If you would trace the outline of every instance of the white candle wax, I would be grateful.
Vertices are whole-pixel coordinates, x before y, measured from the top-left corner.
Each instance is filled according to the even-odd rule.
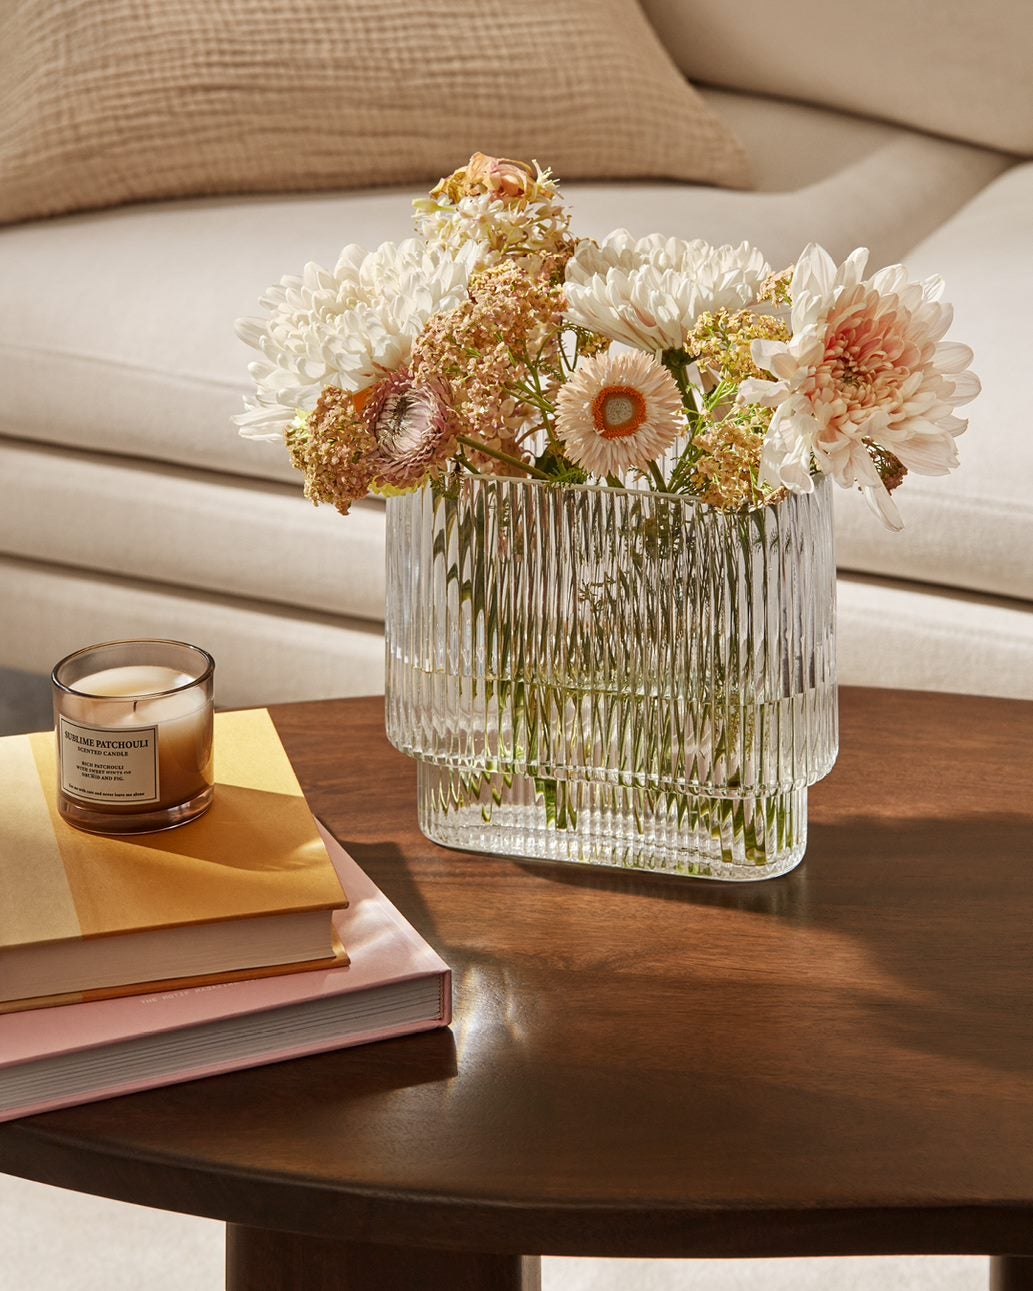
[[[155,665],[125,665],[106,669],[85,676],[74,683],[74,689],[92,696],[103,697],[125,697],[152,696],[190,684],[193,679],[190,675],[174,668]]]
[[[126,665],[97,671],[72,682],[73,694],[64,697],[63,716],[84,726],[130,734],[133,728],[157,727],[157,808],[188,802],[212,782],[212,709],[204,686],[190,687],[193,677],[177,669],[155,665]],[[133,809],[110,802],[106,810]]]

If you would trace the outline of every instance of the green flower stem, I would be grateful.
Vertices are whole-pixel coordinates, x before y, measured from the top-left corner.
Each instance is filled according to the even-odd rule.
[[[692,387],[689,377],[689,369],[694,361],[694,357],[682,349],[667,349],[660,354],[661,361],[671,374],[675,381],[682,396],[686,411],[695,411],[695,401],[692,395]]]
[[[481,473],[466,456],[461,450],[456,456],[456,460],[460,466],[473,475],[480,477]]]
[[[660,469],[656,462],[650,462],[649,467],[650,475],[658,491],[663,492],[668,492],[668,486]]]
[[[552,478],[546,473],[512,456],[491,448],[485,444],[470,437],[461,435],[456,438],[464,446],[508,465],[516,468],[530,476],[541,480],[548,481]]]

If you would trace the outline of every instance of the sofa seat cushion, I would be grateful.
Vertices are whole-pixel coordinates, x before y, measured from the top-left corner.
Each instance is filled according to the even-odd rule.
[[[979,694],[1033,700],[1033,606],[1005,598],[996,598],[868,576],[840,575],[837,587],[837,661],[841,684]]]
[[[969,429],[957,440],[961,466],[948,477],[908,476],[896,497],[905,526],[903,533],[889,533],[870,517],[857,497],[837,497],[837,555],[840,568],[1033,600],[1033,561],[1029,554],[1033,529],[1033,436],[1022,388],[1028,363],[1026,326],[1020,320],[1028,306],[1025,287],[1033,278],[1033,162],[1009,170],[906,257],[909,269],[920,278],[939,271],[946,280],[945,297],[956,306],[952,336],[971,345],[975,353],[973,368],[982,380],[982,394],[960,413],[969,417]]]
[[[0,312],[0,370],[5,378],[0,434],[259,478],[297,482],[284,453],[269,445],[239,441],[230,419],[241,410],[250,353],[233,332],[234,319],[258,312],[258,299],[268,285],[312,260],[331,265],[347,241],[370,245],[410,234],[409,192],[384,190],[271,198],[211,199],[129,207],[0,229],[0,272],[6,308]],[[871,246],[875,263],[896,260],[1009,164],[1001,155],[820,109],[717,92],[707,99],[743,139],[757,178],[758,192],[738,193],[679,184],[567,185],[579,232],[598,236],[622,225],[642,234],[655,230],[720,242],[751,239],[777,267],[787,263],[813,238],[841,256],[860,243]]]
[[[221,707],[245,707],[331,696],[369,695],[383,692],[384,644],[382,625],[284,608],[267,602],[215,596],[185,588],[114,577],[77,569],[0,556],[0,599],[18,607],[17,631],[3,641],[3,665],[36,674],[47,672],[58,659],[89,642],[119,639],[128,635],[202,642],[216,660],[216,695]]]
[[[18,633],[5,642],[5,664],[38,673],[84,642],[115,639],[131,624],[134,634],[202,641],[216,657],[218,703],[232,707],[329,696],[382,693],[384,672],[384,646],[382,625],[294,610],[262,601],[237,599],[0,556],[0,597],[19,611]],[[885,580],[846,577],[840,580],[838,650],[841,683],[990,694],[1033,700],[1033,608],[966,594],[949,595]]]
[[[384,505],[374,498],[356,504],[345,522],[331,507],[315,507],[300,498],[296,485],[246,479],[134,459],[0,439],[0,552],[11,556],[211,594],[264,601],[304,611],[381,623],[384,616]]]

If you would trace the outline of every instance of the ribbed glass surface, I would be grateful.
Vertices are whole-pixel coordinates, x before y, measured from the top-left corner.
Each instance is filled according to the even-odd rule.
[[[420,762],[420,812],[423,831],[441,843],[475,850],[733,877],[763,877],[789,869],[802,857],[806,836],[806,787],[829,771],[837,751],[834,621],[835,580],[829,482],[820,476],[813,492],[743,516],[718,512],[683,497],[596,487],[561,487],[520,479],[464,477],[445,495],[426,489],[388,502],[387,717],[390,741]]]

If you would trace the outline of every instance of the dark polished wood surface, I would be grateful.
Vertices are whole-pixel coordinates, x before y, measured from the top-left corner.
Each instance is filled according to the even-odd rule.
[[[482,857],[435,848],[416,829],[414,766],[385,743],[381,699],[284,706],[272,711],[314,809],[455,970],[455,1026],[444,1030],[47,1114],[0,1127],[0,1169],[66,1187],[227,1220],[241,1267],[262,1249],[234,1235],[269,1228],[349,1242],[488,1252],[688,1256],[971,1252],[1033,1255],[1033,704],[931,694],[846,690],[841,693],[842,754],[831,776],[811,791],[810,845],[803,865],[786,878],[742,886]]]

